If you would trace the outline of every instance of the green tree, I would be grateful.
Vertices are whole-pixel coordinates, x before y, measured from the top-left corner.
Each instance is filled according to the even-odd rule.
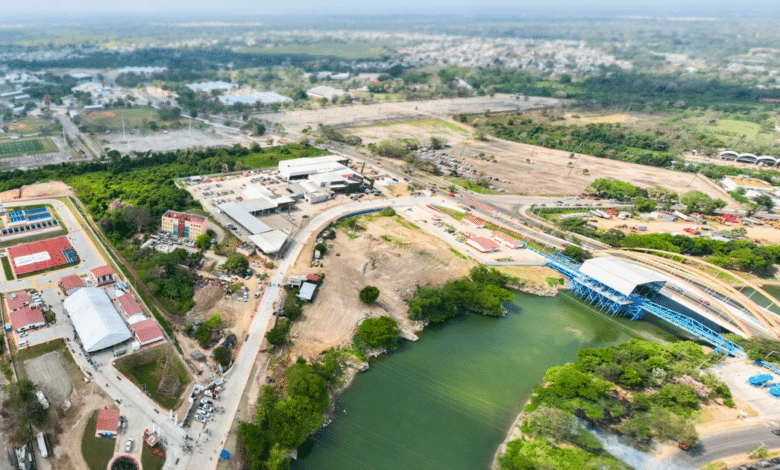
[[[561,252],[566,256],[580,262],[584,262],[584,261],[593,257],[593,255],[588,251],[577,245],[570,244]]]
[[[560,409],[543,406],[531,412],[526,414],[523,420],[521,428],[522,432],[531,436],[537,436],[542,437],[554,444],[563,440],[568,440],[572,435],[577,426],[574,416]]]
[[[227,272],[233,274],[242,275],[246,272],[249,267],[249,262],[247,257],[239,253],[235,253],[230,255],[223,265],[223,269]]]
[[[221,317],[218,313],[214,313],[210,318],[203,322],[198,328],[195,334],[195,338],[201,347],[205,349],[209,348],[211,345],[213,334],[221,325]]]
[[[384,217],[391,217],[396,215],[396,211],[391,207],[386,207],[380,211],[380,215]]]
[[[289,331],[290,326],[286,318],[279,318],[277,325],[273,328],[267,331],[265,337],[269,343],[275,346],[279,346],[283,344],[287,341],[287,334]]]
[[[363,321],[359,327],[359,335],[363,342],[372,347],[384,347],[391,348],[395,346],[400,335],[400,329],[396,320],[388,316],[383,316],[376,318],[369,318]]]
[[[215,348],[213,352],[214,359],[221,365],[224,367],[228,367],[232,360],[232,352],[227,348],[223,346],[218,346],[220,347]]]
[[[211,247],[211,237],[207,234],[202,234],[197,236],[195,240],[195,245],[202,251],[204,251]]]
[[[633,203],[634,205],[634,209],[638,212],[651,212],[657,208],[657,202],[646,198],[639,197],[634,199]]]
[[[380,290],[376,287],[372,286],[365,286],[359,293],[359,297],[362,302],[366,304],[370,304],[377,300],[380,294]]]
[[[680,199],[680,202],[686,206],[686,213],[698,212],[706,214],[711,214],[717,210],[726,206],[726,202],[720,199],[714,199],[702,192],[694,190],[684,194]]]
[[[763,194],[755,197],[753,201],[760,206],[763,206],[766,210],[770,211],[773,209],[774,205],[773,199],[770,196]]]

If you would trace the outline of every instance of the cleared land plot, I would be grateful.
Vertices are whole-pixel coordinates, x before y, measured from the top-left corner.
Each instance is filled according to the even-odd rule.
[[[33,361],[38,358],[51,353],[55,353],[61,367],[66,371],[69,378],[71,387],[75,386],[79,391],[85,384],[82,380],[84,376],[80,368],[76,363],[67,346],[64,340],[57,339],[36,345],[20,350],[16,352],[16,360],[25,364],[29,361]],[[26,367],[19,367],[17,370],[20,379],[28,378]],[[30,376],[30,380],[36,381]]]
[[[28,139],[8,141],[4,141],[0,142],[0,158],[34,154],[47,153],[59,151],[56,146],[49,138],[39,138],[37,139]]]
[[[366,230],[359,230],[356,238],[350,238],[347,229],[339,228],[332,248],[328,249],[321,268],[309,268],[309,261],[315,240],[309,240],[291,274],[324,273],[325,278],[312,303],[305,306],[301,319],[295,322],[292,328],[295,353],[312,357],[329,348],[349,344],[359,321],[367,316],[391,315],[406,330],[415,330],[414,325],[407,317],[406,299],[412,296],[417,286],[437,286],[451,279],[468,274],[468,270],[477,263],[472,259],[463,259],[452,251],[447,243],[414,226],[405,220],[392,217],[362,217],[357,223]],[[377,286],[381,292],[378,300],[372,305],[361,304],[357,293],[367,285]]]
[[[534,195],[573,196],[582,194],[585,188],[598,178],[612,178],[628,182],[646,188],[661,186],[675,191],[681,194],[693,190],[700,190],[712,196],[731,201],[727,193],[716,185],[694,175],[646,166],[579,154],[574,159],[570,158],[571,152],[556,150],[494,138],[484,141],[469,138],[461,133],[447,130],[438,132],[452,147],[444,151],[470,164],[479,173],[508,180],[508,184],[492,181],[496,187],[505,189],[509,193],[524,195]],[[361,137],[366,144],[388,139],[414,138],[423,143],[430,140],[431,134],[429,130],[416,124],[402,123],[397,124],[354,128],[353,133]],[[470,157],[482,153],[495,156],[496,162],[491,162]],[[464,124],[456,124],[466,129],[472,129]]]
[[[116,442],[116,439],[110,439],[95,437],[97,423],[98,411],[95,410],[87,423],[82,440],[81,452],[90,470],[106,470],[109,462],[113,456]]]
[[[148,395],[166,409],[175,409],[180,402],[182,394],[192,379],[170,344],[165,344],[127,356],[116,361],[115,367],[141,389],[145,388]]]
[[[53,404],[58,404],[64,402],[71,394],[73,387],[70,377],[63,364],[57,352],[51,352],[37,358],[25,361],[24,365],[28,378],[33,382],[42,390],[49,401]]]

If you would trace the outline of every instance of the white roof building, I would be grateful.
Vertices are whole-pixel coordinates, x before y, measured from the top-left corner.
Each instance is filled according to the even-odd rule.
[[[84,287],[65,299],[64,306],[73,324],[85,350],[91,352],[102,350],[131,339],[132,335],[106,293],[102,289],[93,287]]]
[[[329,155],[317,157],[292,159],[280,161],[278,167],[280,175],[289,181],[290,179],[303,178],[312,174],[331,171],[343,168],[349,162],[350,158],[340,155]]]
[[[629,296],[638,286],[646,286],[654,290],[658,290],[665,285],[668,279],[662,275],[650,269],[609,256],[587,259],[581,266],[580,271],[585,274],[624,295]]]
[[[217,207],[234,220],[246,230],[253,234],[257,234],[267,232],[272,230],[272,228],[254,216],[243,207],[237,203],[233,202],[228,202],[217,206]]]
[[[278,230],[274,230],[263,233],[252,235],[248,237],[264,254],[274,254],[280,251],[287,239],[288,235],[284,231]]]

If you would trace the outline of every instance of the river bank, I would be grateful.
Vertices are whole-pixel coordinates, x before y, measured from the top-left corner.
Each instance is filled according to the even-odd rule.
[[[420,341],[402,343],[394,353],[375,358],[368,369],[335,396],[332,423],[316,432],[301,450],[300,460],[293,463],[293,470],[332,468],[355,470],[369,468],[444,468],[469,470],[490,468],[500,444],[515,427],[523,407],[549,367],[575,361],[578,349],[622,343],[638,335],[628,332],[628,322],[599,314],[568,296],[540,297],[516,291],[513,301],[507,304],[508,316],[496,318],[468,314],[452,319],[444,325],[430,325],[420,332]],[[642,334],[667,337],[666,333],[649,324],[636,324]]]

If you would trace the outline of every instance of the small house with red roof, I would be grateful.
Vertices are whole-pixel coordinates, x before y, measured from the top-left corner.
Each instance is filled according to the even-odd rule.
[[[105,265],[95,268],[90,271],[90,278],[94,286],[98,287],[110,284],[116,282],[117,278],[115,273],[110,266]]]
[[[83,280],[76,274],[70,274],[72,275],[63,276],[58,283],[65,295],[70,295],[74,292],[80,288],[85,287]]]
[[[134,297],[130,294],[125,294],[118,297],[118,301],[122,309],[125,313],[128,318],[139,313],[143,313],[143,309]]]
[[[121,415],[120,410],[104,408],[99,411],[96,428],[96,437],[111,438],[115,438],[118,432],[119,427],[120,415]]]
[[[494,241],[490,239],[482,237],[471,237],[465,243],[480,252],[485,253],[499,251],[499,245]]]
[[[140,322],[129,325],[134,332],[139,343],[143,346],[164,340],[164,335],[162,330],[158,323],[153,319],[149,318]]]
[[[31,297],[28,291],[23,290],[12,293],[6,295],[5,297],[7,308],[9,312],[22,308],[30,303]]]
[[[34,329],[42,327],[46,325],[46,321],[41,310],[37,309],[33,309],[28,306],[24,306],[9,313],[12,327],[14,331],[21,332],[30,329]]]

